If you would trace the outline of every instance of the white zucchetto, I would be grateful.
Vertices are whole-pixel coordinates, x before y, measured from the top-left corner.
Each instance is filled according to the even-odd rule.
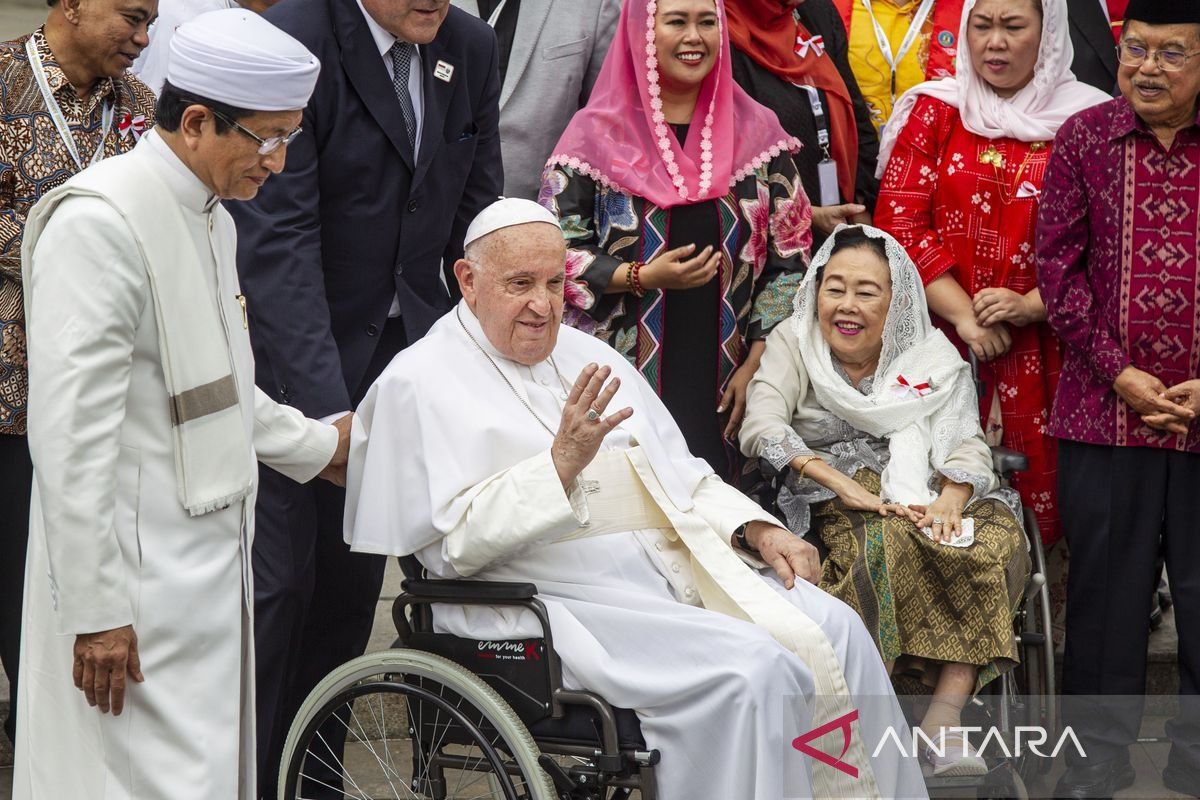
[[[257,14],[244,9],[222,9],[201,14],[178,28],[171,39],[166,79],[171,85],[184,92],[249,111],[286,111],[304,109],[315,86],[320,67],[320,61],[298,41]]]
[[[509,227],[528,223],[539,222],[549,223],[558,228],[559,222],[552,212],[535,202],[521,198],[508,198],[502,197],[481,211],[469,225],[464,240],[464,247],[494,231]]]

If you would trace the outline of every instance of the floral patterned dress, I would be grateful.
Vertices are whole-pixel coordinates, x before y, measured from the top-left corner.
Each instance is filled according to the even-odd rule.
[[[1004,287],[1023,295],[1036,287],[1034,240],[1041,189],[1050,151],[1049,142],[1022,143],[1013,139],[990,139],[966,131],[955,108],[933,97],[920,98],[897,142],[884,176],[876,212],[876,223],[897,238],[917,264],[926,285],[948,271],[970,296],[987,287]],[[982,414],[986,430],[994,397],[998,398],[1004,445],[1027,454],[1031,469],[1015,476],[1014,483],[1024,503],[1035,511],[1043,541],[1048,548],[1061,537],[1056,495],[1056,444],[1046,429],[1061,367],[1060,344],[1045,322],[1019,327],[1009,326],[1013,344],[1004,356],[979,368],[984,387]],[[952,325],[936,320],[948,337],[963,349]]]
[[[713,346],[714,385],[699,388],[694,404],[709,404],[714,411],[733,373],[744,361],[751,341],[764,339],[774,326],[791,314],[793,299],[808,262],[811,243],[811,209],[790,155],[784,153],[761,165],[713,202],[715,229],[707,239],[717,241],[721,254],[716,302],[716,341],[710,344],[666,336],[667,290],[648,290],[641,299],[628,292],[604,293],[621,263],[649,262],[671,247],[672,210],[613,189],[570,166],[554,166],[546,171],[539,201],[557,215],[568,245],[565,322],[607,342],[636,366],[661,396],[680,394],[663,390],[664,365],[685,348]],[[728,468],[715,467],[728,478],[737,473],[736,449],[723,441]],[[683,430],[694,453],[712,452],[713,444]]]

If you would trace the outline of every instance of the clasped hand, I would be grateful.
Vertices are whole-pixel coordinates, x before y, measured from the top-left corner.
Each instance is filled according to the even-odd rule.
[[[559,428],[551,446],[551,456],[563,487],[566,492],[583,469],[593,460],[605,436],[633,414],[633,408],[626,407],[606,417],[604,412],[620,387],[620,379],[615,377],[608,381],[612,368],[591,363],[583,369],[572,387],[563,411]]]
[[[962,516],[966,500],[970,497],[972,490],[969,486],[948,482],[935,500],[927,506],[916,504],[904,504],[884,501],[880,496],[869,491],[852,479],[847,478],[844,486],[838,487],[837,494],[848,509],[875,512],[882,517],[893,516],[908,520],[919,528],[929,528],[935,542],[949,542],[962,531]]]
[[[1189,380],[1168,388],[1155,376],[1130,365],[1119,373],[1113,385],[1115,391],[1142,419],[1151,428],[1175,434],[1186,434],[1190,426],[1200,412],[1200,379]]]
[[[338,433],[338,443],[333,456],[327,466],[319,473],[319,477],[329,481],[340,487],[345,488],[353,413],[348,413],[331,423]]]

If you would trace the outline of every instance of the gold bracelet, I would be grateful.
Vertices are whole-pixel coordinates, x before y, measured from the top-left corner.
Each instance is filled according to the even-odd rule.
[[[804,473],[807,468],[812,462],[821,460],[819,456],[813,455],[804,460],[798,470],[798,479],[804,479]]]

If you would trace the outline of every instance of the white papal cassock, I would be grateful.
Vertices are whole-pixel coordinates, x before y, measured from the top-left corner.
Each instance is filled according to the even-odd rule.
[[[255,795],[250,547],[252,535],[254,457],[298,481],[310,480],[328,463],[338,442],[336,431],[272,402],[254,386],[253,362],[235,266],[235,236],[231,217],[153,130],[129,154],[100,163],[72,180],[94,194],[64,197],[48,221],[36,213],[25,246],[31,388],[30,440],[35,476],[26,584],[14,797],[18,800],[251,800]],[[247,476],[245,495],[223,509],[191,517],[182,503],[153,294],[142,253],[165,248],[173,255],[160,269],[197,269],[200,292],[186,302],[213,305],[216,341],[187,340],[193,355],[201,345],[226,351],[237,392],[236,433],[244,433],[245,450],[222,471]],[[128,682],[124,713],[115,717],[90,707],[71,680],[74,635],[131,625],[137,635],[145,683]],[[141,243],[118,209],[95,193],[142,197],[151,214],[141,222],[142,233],[162,240]]]
[[[492,347],[466,303],[461,303],[386,369],[360,405],[352,439],[346,518],[346,539],[357,551],[402,555],[413,553],[436,576],[534,582],[547,609],[567,685],[597,691],[612,704],[637,710],[647,744],[662,751],[658,789],[663,799],[727,798],[771,800],[795,796],[925,797],[918,765],[888,749],[874,757],[863,741],[879,742],[887,725],[902,733],[905,725],[877,651],[853,610],[802,580],[789,592],[766,568],[756,572],[733,555],[729,537],[743,521],[773,519],[689,454],[680,431],[648,384],[616,352],[594,338],[563,326],[552,357],[530,368],[507,360]],[[622,383],[608,411],[630,406],[635,414],[605,439],[600,455],[566,494],[550,457],[551,432],[559,423],[568,388],[587,363],[609,364]],[[789,746],[794,737],[828,720],[837,709],[862,708],[845,761],[861,770],[856,780],[807,758]],[[527,611],[439,606],[436,623],[442,631],[483,638],[521,638],[537,635],[538,627]],[[640,530],[613,523],[624,514],[642,521]]]

